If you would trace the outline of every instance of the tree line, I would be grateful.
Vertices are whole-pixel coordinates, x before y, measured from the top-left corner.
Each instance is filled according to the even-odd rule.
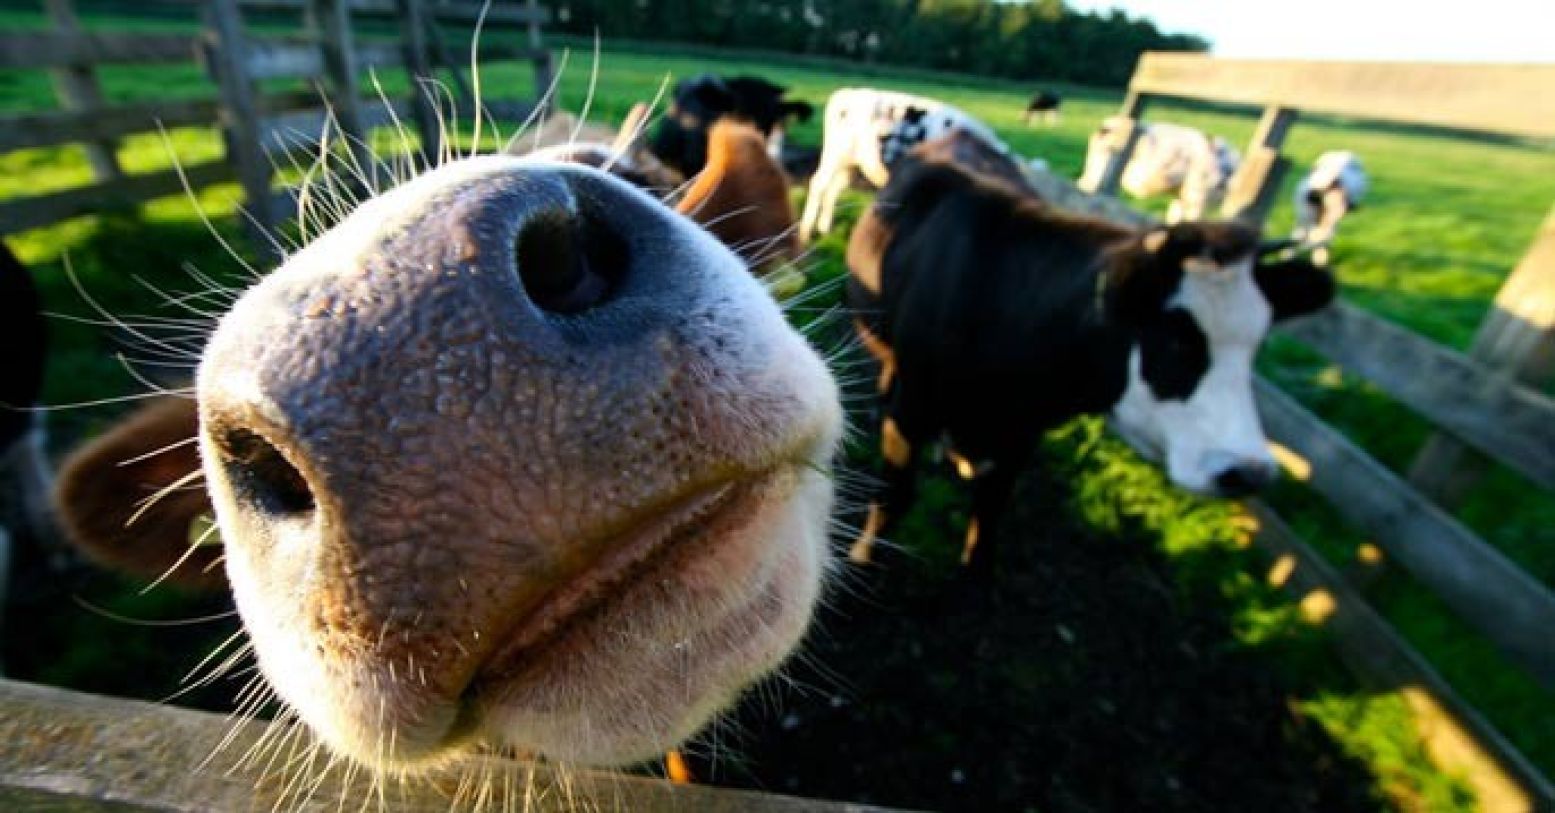
[[[1000,2],[993,0],[551,0],[552,30],[587,36],[597,31],[603,36],[762,49],[964,72],[1017,79],[1048,79],[1104,86],[1125,86],[1140,53],[1147,50],[1205,51],[1209,43],[1196,35],[1163,33],[1149,20],[1132,18],[1115,9],[1105,13],[1079,12],[1060,0]]]

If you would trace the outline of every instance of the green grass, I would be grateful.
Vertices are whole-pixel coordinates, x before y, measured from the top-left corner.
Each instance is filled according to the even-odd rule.
[[[1334,256],[1349,301],[1452,347],[1465,349],[1497,288],[1523,252],[1555,196],[1555,155],[1548,148],[1304,119],[1289,138],[1287,153],[1299,169],[1327,148],[1347,148],[1363,156],[1374,185],[1366,205],[1344,224]],[[7,239],[38,270],[50,310],[88,312],[62,272],[65,257],[86,288],[116,314],[155,310],[158,297],[135,280],[141,276],[161,286],[194,287],[179,269],[184,261],[225,280],[242,280],[243,270],[219,246],[197,214],[203,209],[224,239],[242,246],[236,217],[237,189],[225,185],[202,191],[197,202],[175,197],[131,211],[84,218]],[[837,86],[867,83],[951,100],[989,123],[1023,154],[1044,157],[1060,174],[1078,175],[1089,130],[1119,104],[1117,94],[1073,88],[1058,127],[1029,129],[1018,121],[1028,88],[998,81],[875,68],[863,73],[812,62],[722,55],[717,58],[636,46],[603,54],[593,117],[616,122],[635,101],[653,97],[664,79],[710,70],[761,73],[819,104]],[[1052,449],[1075,458],[1076,510],[1095,524],[1134,523],[1151,530],[1187,580],[1208,579],[1237,607],[1235,622],[1247,646],[1275,646],[1306,633],[1288,604],[1272,595],[1242,560],[1227,568],[1225,551],[1234,537],[1227,506],[1184,496],[1166,485],[1158,473],[1085,425],[1053,440]],[[1545,772],[1555,774],[1555,700],[1404,575],[1388,573],[1369,592],[1378,609]],[[1299,399],[1395,470],[1403,470],[1431,427],[1389,398],[1289,340],[1275,340],[1259,366]],[[1297,697],[1292,701],[1370,763],[1395,798],[1425,799],[1425,809],[1462,808],[1461,787],[1430,773],[1405,728],[1401,700],[1352,688]],[[1498,468],[1469,497],[1457,516],[1546,584],[1555,584],[1555,499]],[[46,395],[56,404],[135,392],[139,386],[107,352],[100,330],[59,322]],[[0,199],[72,187],[90,178],[81,149],[62,147],[0,154]],[[1301,533],[1342,568],[1363,539],[1307,490],[1286,483],[1270,497]],[[194,66],[105,69],[102,83],[109,99],[117,102],[211,95],[212,87]],[[193,128],[125,139],[118,154],[132,172],[220,156],[220,141],[212,130]],[[0,113],[54,107],[49,78],[40,71],[0,70]],[[1255,115],[1162,104],[1149,115],[1195,125],[1244,144],[1254,128]],[[559,89],[561,106],[577,111],[587,95],[589,48],[574,47]],[[525,65],[490,64],[482,72],[488,96],[526,96],[532,82]],[[99,28],[192,31],[193,21],[95,16],[87,24]],[[846,232],[841,228],[821,242],[813,282],[843,274],[840,258]],[[108,420],[102,411],[58,413],[53,419],[57,436],[78,437]],[[11,31],[44,26],[35,12],[0,9],[0,25]],[[1296,675],[1332,670],[1333,663],[1293,654],[1287,667]],[[1272,230],[1288,229],[1291,177],[1272,218]],[[796,142],[819,143],[816,120],[793,133]],[[843,208],[856,212],[869,197],[850,193]],[[383,81],[391,93],[405,88],[403,78],[388,75]]]

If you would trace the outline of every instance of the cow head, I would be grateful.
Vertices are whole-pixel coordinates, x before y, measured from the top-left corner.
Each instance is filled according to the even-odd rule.
[[[740,76],[727,78],[709,74],[703,74],[676,83],[669,111],[650,138],[649,148],[664,162],[688,177],[700,171],[707,161],[707,139],[711,126],[720,119],[730,117],[750,121],[764,138],[772,139],[784,130],[789,119],[807,121],[814,111],[807,102],[783,99],[786,88],[758,77]]]
[[[1273,321],[1307,313],[1326,305],[1334,296],[1333,277],[1300,257],[1263,263],[1255,228],[1237,223],[1188,222],[1151,230],[1124,245],[1111,257],[1103,289],[1107,315],[1131,336],[1125,392],[1112,409],[1119,431],[1148,455],[1161,458],[1173,482],[1192,491],[1228,496],[1251,493],[1273,481],[1276,471],[1254,404],[1252,389],[1253,358]]]
[[[644,759],[684,739],[795,646],[815,604],[824,562],[831,485],[821,473],[841,430],[836,388],[820,359],[784,321],[778,307],[729,250],[665,204],[596,169],[531,157],[485,156],[443,165],[368,201],[243,295],[211,335],[197,374],[199,445],[236,602],[264,673],[282,697],[333,750],[373,766],[414,770],[487,743],[584,763],[620,763]]]

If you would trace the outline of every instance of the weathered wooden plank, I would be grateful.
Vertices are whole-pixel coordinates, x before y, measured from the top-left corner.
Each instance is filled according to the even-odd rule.
[[[264,118],[259,125],[259,145],[267,152],[277,155],[302,149],[310,150],[317,146],[326,125],[331,124],[330,111],[316,107],[311,109],[296,110]],[[390,125],[398,118],[402,121],[411,111],[410,102],[391,98],[389,106],[380,99],[362,103],[359,112],[360,125],[366,133],[375,128]],[[330,140],[340,139],[340,133],[331,125]]]
[[[1448,685],[1447,681],[1376,612],[1355,589],[1263,502],[1250,500],[1247,507],[1258,524],[1253,542],[1273,559],[1276,584],[1299,601],[1309,619],[1329,629],[1335,649],[1347,666],[1368,685],[1381,689],[1399,691],[1415,713],[1417,727],[1432,758],[1444,769],[1464,776],[1474,788],[1481,809],[1511,812],[1555,809],[1555,788],[1524,755]]]
[[[412,780],[389,779],[380,790],[366,771],[323,767],[328,758],[243,762],[269,728],[261,722],[233,722],[219,715],[0,680],[0,803],[25,799],[32,807],[8,806],[4,809],[176,811],[182,813],[211,811],[282,810],[303,813],[356,810],[381,798],[395,811],[444,813],[452,809],[524,810],[533,813],[576,810],[629,811],[656,813],[890,813],[883,808],[692,785],[672,785],[660,779],[587,769],[560,770],[549,764],[477,756]],[[488,797],[475,796],[483,776]],[[287,782],[305,771],[311,781]]]
[[[156,129],[158,121],[167,127],[175,127],[214,123],[219,106],[215,98],[154,102],[102,107],[94,110],[59,110],[0,117],[0,151],[4,151],[95,139],[110,138]]]
[[[271,220],[269,203],[274,169],[259,142],[258,128],[261,112],[255,79],[247,73],[251,43],[245,33],[243,18],[235,0],[209,0],[201,6],[207,40],[202,52],[205,68],[218,84],[222,101],[221,122],[227,160],[234,168],[244,190],[245,206],[249,214],[244,226],[265,265],[278,260],[282,253],[275,248],[275,221]]]
[[[55,69],[51,72],[57,95],[65,108],[88,113],[102,106],[103,98],[94,73],[88,66],[71,65]],[[124,175],[116,156],[117,144],[110,138],[97,137],[83,145],[95,179],[101,181],[114,179]],[[74,9],[73,0],[46,0],[45,6],[57,33],[81,34],[81,26]]]
[[[346,144],[358,166],[370,166],[372,158],[367,143],[368,131],[363,116],[358,78],[358,63],[360,52],[353,37],[346,0],[308,0],[305,16],[306,24],[319,41],[324,63],[324,76],[327,80],[328,94],[336,126],[346,138]],[[397,61],[403,61],[403,53],[397,51],[394,55]]]
[[[1532,245],[1499,291],[1471,346],[1470,356],[1501,375],[1538,386],[1551,376],[1555,358],[1555,207],[1552,207]],[[1455,504],[1483,474],[1486,465],[1454,438],[1439,434],[1427,440],[1408,473],[1412,484],[1445,504]]]
[[[182,193],[184,189],[176,170],[170,169],[156,172],[125,176],[112,180],[43,195],[0,202],[0,234],[12,234],[36,228],[56,222],[118,206],[138,204],[145,201]],[[236,174],[225,161],[219,159],[187,167],[184,171],[192,188],[198,188],[233,179]]]
[[[1288,107],[1274,105],[1265,109],[1240,166],[1231,179],[1222,210],[1226,217],[1239,218],[1262,224],[1267,218],[1282,179],[1289,166],[1289,161],[1279,154],[1284,141],[1297,116],[1297,111]]]
[[[1555,85],[1555,65],[1525,64],[1461,64],[1227,59],[1187,53],[1146,52],[1141,57],[1130,84],[1130,91],[1261,106],[1284,105],[1309,111],[1412,124],[1533,137],[1555,137],[1555,95],[1548,90]]]
[[[1255,390],[1268,435],[1310,462],[1312,469],[1311,486],[1326,497],[1348,520],[1371,535],[1389,556],[1546,686],[1555,685],[1555,594],[1499,553],[1374,459],[1265,380],[1257,380]]]
[[[411,83],[411,102],[413,122],[420,137],[420,157],[424,165],[432,165],[439,161],[443,146],[441,126],[432,94],[436,75],[432,66],[432,47],[431,38],[435,36],[430,19],[424,15],[424,0],[396,0],[401,29],[401,37],[406,69]]]
[[[0,68],[49,68],[98,64],[157,63],[192,61],[196,56],[197,39],[187,36],[150,34],[58,32],[39,31],[35,32],[0,34]]]
[[[512,26],[545,25],[551,21],[552,16],[549,8],[536,6],[533,2],[522,5],[506,0],[496,0],[486,12],[486,24]],[[483,3],[469,0],[429,0],[426,11],[437,18],[464,23],[473,23],[481,16]],[[349,6],[352,13],[368,16],[396,17],[399,11],[395,0],[350,0]],[[307,0],[236,0],[244,10],[303,12]],[[159,2],[197,5],[207,0],[159,0]]]
[[[325,75],[327,68],[325,51],[318,42],[257,38],[248,40],[245,71],[252,80],[296,78],[315,78]],[[360,43],[355,50],[354,67],[359,71],[403,66],[404,57],[397,43],[384,42]]]
[[[1092,195],[1115,196],[1120,185],[1123,173],[1136,147],[1141,133],[1140,120],[1148,103],[1148,95],[1131,91],[1126,96],[1118,114],[1122,121],[1114,124],[1122,129],[1116,131],[1114,138],[1121,139],[1119,149],[1109,156],[1104,170],[1094,181],[1094,186],[1090,188],[1082,186],[1081,190]]]
[[[1327,356],[1345,368],[1364,377],[1413,410],[1474,447],[1497,458],[1544,487],[1555,490],[1555,400],[1463,355],[1342,302],[1310,317],[1290,322],[1282,330]]]
[[[59,110],[0,116],[0,152],[101,138],[113,138],[135,133],[154,131],[159,125],[168,128],[217,124],[221,103],[216,99],[190,99],[107,106],[88,111]],[[265,109],[281,111],[318,103],[318,94],[306,91],[270,95],[263,100]]]

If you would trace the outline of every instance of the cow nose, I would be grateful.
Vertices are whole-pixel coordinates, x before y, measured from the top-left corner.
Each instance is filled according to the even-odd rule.
[[[607,302],[620,287],[631,261],[629,246],[619,233],[602,219],[588,212],[574,213],[559,208],[535,212],[521,224],[515,239],[514,254],[515,270],[531,302],[543,311],[560,314],[576,314]]]
[[[1277,475],[1276,465],[1267,461],[1248,461],[1233,465],[1217,474],[1214,481],[1217,493],[1222,496],[1229,497],[1247,496],[1259,492],[1273,483]]]

